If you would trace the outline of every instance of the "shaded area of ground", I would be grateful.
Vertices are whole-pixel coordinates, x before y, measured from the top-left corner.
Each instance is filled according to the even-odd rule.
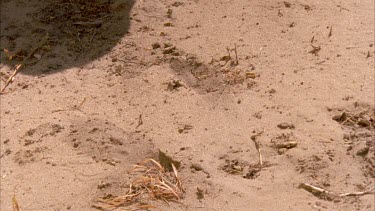
[[[36,53],[30,62],[41,59],[24,67],[25,74],[19,74],[1,97],[1,210],[11,210],[13,194],[23,210],[95,210],[92,206],[96,199],[124,195],[132,178],[129,172],[134,164],[155,156],[159,149],[182,163],[179,172],[186,191],[180,203],[166,204],[158,200],[149,202],[161,210],[374,210],[374,198],[372,194],[334,198],[308,192],[299,184],[306,183],[337,193],[369,191],[374,188],[374,34],[374,6],[372,1],[316,2],[295,0],[285,1],[256,1],[234,0],[201,1],[139,0],[134,3],[128,15],[131,19],[127,34],[118,39],[112,31],[108,32],[109,39],[116,41],[109,50],[88,58],[97,51],[91,49],[78,62],[53,70],[54,74],[41,74],[43,64],[50,62],[49,51]],[[75,34],[82,30],[82,49],[90,48],[86,41],[91,38],[93,27],[83,28],[79,24],[72,30]],[[31,37],[36,44],[45,34],[34,37],[20,33],[14,42],[16,47]],[[12,72],[11,63],[0,64],[1,84]],[[80,55],[74,49],[66,48],[60,55]],[[44,4],[33,0],[35,10],[48,8]],[[76,37],[62,36],[65,41],[78,44]],[[3,36],[2,44],[12,46],[12,41]],[[24,22],[25,17],[16,15],[15,23]],[[99,42],[95,47],[101,49],[99,37],[95,35],[92,42]],[[5,10],[16,3],[2,0],[6,5]],[[260,170],[258,148],[261,152],[263,164]],[[51,38],[60,36],[51,30]],[[53,14],[67,13],[59,10]],[[111,1],[112,8],[118,1]],[[74,24],[76,19],[66,23]]]
[[[90,1],[70,0],[48,1],[31,1],[2,1],[1,18],[1,48],[8,52],[1,51],[1,57],[2,63],[10,65],[15,65],[24,59],[33,49],[37,49],[31,58],[26,63],[27,69],[20,73],[27,74],[38,75],[61,71],[73,67],[81,66],[102,56],[110,52],[128,32],[131,18],[129,14],[134,4],[133,0],[104,1],[100,0]],[[39,46],[40,42],[46,40],[43,46]]]

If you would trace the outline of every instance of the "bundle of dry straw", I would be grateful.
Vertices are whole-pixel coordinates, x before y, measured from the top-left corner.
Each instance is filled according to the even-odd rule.
[[[133,210],[153,208],[155,207],[147,203],[147,201],[154,200],[161,200],[167,203],[171,201],[178,201],[182,198],[185,191],[182,185],[182,183],[177,171],[176,167],[172,164],[173,171],[171,172],[166,171],[161,164],[153,159],[148,159],[137,165],[129,172],[136,178],[129,183],[127,193],[121,196],[99,198],[94,206],[99,209],[106,210]]]

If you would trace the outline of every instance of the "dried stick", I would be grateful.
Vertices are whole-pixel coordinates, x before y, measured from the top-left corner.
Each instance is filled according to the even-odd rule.
[[[256,140],[254,140],[255,146],[258,152],[259,156],[259,161],[260,167],[259,167],[261,171],[263,165],[262,158],[262,156],[259,144]]]
[[[174,164],[172,163],[171,163],[173,170],[176,181],[176,186],[183,192],[185,192],[184,187],[183,189],[182,184],[180,178],[179,178],[177,170]]]
[[[21,211],[21,210],[18,203],[15,194],[12,198],[12,201],[13,211]]]
[[[96,34],[96,30],[95,29],[90,39],[89,43],[93,43],[92,42]]]
[[[98,26],[102,25],[103,22],[101,21],[89,21],[85,22],[81,21],[77,21],[79,22],[74,22],[73,25],[77,25],[88,26],[94,26],[98,27]]]
[[[325,194],[338,197],[353,196],[361,196],[369,194],[375,194],[374,190],[360,192],[356,192],[346,193],[336,194],[327,190],[307,183],[302,183],[297,187],[302,188],[314,194]]]
[[[231,60],[231,57],[230,50],[227,46],[226,50],[227,49],[229,59],[227,60]]]
[[[52,111],[52,113],[64,111],[73,110],[80,110],[81,106],[85,103],[87,98],[85,97],[84,97],[80,104],[78,105],[79,106],[75,105],[71,107],[66,109],[62,109],[60,108]]]
[[[140,114],[138,120],[138,125],[135,127],[137,128],[143,124],[142,115],[143,114]]]
[[[259,169],[261,170],[263,165],[262,156],[259,142],[255,139],[259,136],[265,132],[263,131],[261,132],[258,133],[258,134],[251,136],[251,138],[253,141],[258,152],[259,158]]]
[[[24,64],[29,58],[31,58],[32,55],[47,42],[49,37],[49,36],[48,32],[45,37],[43,37],[41,41],[38,43],[36,47],[32,49],[22,63]]]
[[[78,110],[79,110],[81,106],[85,103],[86,99],[86,97],[84,97],[84,98],[80,104],[76,107],[74,108]]]
[[[16,67],[14,71],[10,77],[8,79],[3,87],[0,91],[0,94],[3,94],[5,89],[8,85],[14,81],[14,77],[17,75],[20,70],[20,68],[24,65],[20,64],[18,65],[16,65]]]
[[[240,64],[239,63],[237,51],[237,46],[235,43],[235,48],[234,48],[236,59],[236,65]]]
[[[360,196],[368,194],[374,194],[375,192],[373,191],[366,191],[362,192],[357,192],[347,193],[343,193],[339,195],[340,197],[349,196]]]
[[[331,25],[330,30],[328,36],[329,39],[332,35],[333,27]]]
[[[331,193],[327,190],[320,188],[316,186],[311,185],[306,183],[302,183],[297,187],[302,188],[308,191],[309,192],[313,193],[314,194],[318,194],[316,193],[320,194],[325,193],[323,194],[327,194]]]
[[[312,36],[311,40],[310,41],[312,44],[315,40],[315,36]]]
[[[0,94],[3,94],[5,89],[8,85],[14,81],[14,77],[20,72],[21,67],[25,66],[26,61],[31,58],[32,55],[41,47],[47,42],[49,37],[48,32],[47,35],[38,43],[36,47],[31,50],[27,56],[22,62],[21,64],[16,65],[15,71],[12,74],[8,79],[5,84],[3,88],[0,90]]]

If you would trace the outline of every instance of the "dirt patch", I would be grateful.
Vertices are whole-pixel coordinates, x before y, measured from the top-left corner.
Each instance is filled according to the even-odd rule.
[[[365,175],[369,176],[374,178],[375,166],[375,125],[374,126],[375,112],[373,106],[363,103],[355,102],[354,104],[344,108],[340,108],[330,109],[332,113],[336,114],[331,118],[339,123],[346,131],[343,137],[345,144],[347,148],[347,154],[351,155],[353,154],[355,158],[360,160],[362,164],[362,170]]]
[[[266,168],[271,166],[272,165],[268,162],[264,162],[261,168],[259,163],[255,164],[250,164],[246,162],[242,162],[238,160],[225,160],[225,164],[221,167],[219,168],[221,169],[227,173],[230,174],[236,175],[240,175],[244,178],[249,179],[253,179],[257,178],[260,174],[262,170],[262,168]]]
[[[83,153],[91,157],[96,162],[103,162],[107,164],[115,166],[118,165],[123,165],[124,162],[129,164],[139,157],[146,157],[146,154],[153,154],[153,145],[149,142],[142,141],[141,137],[134,136],[115,126],[114,124],[107,121],[103,121],[98,119],[89,119],[84,122],[76,122],[69,127],[69,135],[63,140],[66,142],[79,153]]]

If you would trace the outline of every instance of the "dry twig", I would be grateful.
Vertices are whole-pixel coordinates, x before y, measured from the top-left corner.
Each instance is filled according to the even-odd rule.
[[[374,194],[375,192],[373,191],[366,191],[362,192],[357,192],[347,193],[343,193],[339,195],[340,197],[351,196],[361,196],[369,194]]]
[[[39,48],[40,48],[48,41],[49,35],[47,34],[37,45],[37,46],[32,49],[28,54],[26,58],[25,57],[21,64],[16,65],[16,67],[14,71],[10,77],[8,79],[3,87],[0,91],[0,94],[3,94],[5,89],[8,85],[14,81],[14,77],[20,72],[21,68],[21,67],[25,66],[26,61],[30,59]]]
[[[309,192],[313,193],[314,195],[317,194],[327,194],[331,193],[327,190],[320,188],[316,186],[311,185],[306,183],[301,183],[299,186],[299,188],[302,188],[308,191]]]
[[[18,64],[17,66],[16,64],[16,67],[14,71],[7,80],[5,84],[1,90],[0,89],[0,94],[3,94],[5,89],[8,85],[14,81],[14,78],[18,73],[23,65],[22,64]]]
[[[311,44],[311,45],[313,49],[307,53],[310,53],[314,55],[314,56],[318,56],[318,52],[322,49],[321,48],[320,46],[315,46]]]
[[[239,63],[237,51],[237,46],[235,43],[234,52],[235,50],[236,61],[236,65],[240,64]]]
[[[337,197],[356,196],[361,196],[369,194],[373,194],[375,193],[374,190],[367,191],[361,192],[342,193],[340,194],[334,193],[325,189],[319,187],[306,183],[301,183],[298,188],[302,188],[311,193],[317,196],[327,196],[332,198]]]
[[[80,104],[76,107],[74,108],[78,110],[79,110],[81,106],[85,103],[86,99],[86,97],[84,97],[84,98]]]
[[[135,127],[137,128],[143,124],[142,115],[143,114],[140,114],[138,120],[138,125]]]
[[[66,109],[64,109],[60,108],[52,111],[52,113],[64,111],[73,110],[79,110],[80,112],[80,109],[84,103],[85,103],[87,98],[85,97],[84,97],[80,104],[78,106],[76,105],[70,107]]]
[[[332,35],[333,29],[331,25],[330,30],[328,36],[329,39]]]
[[[262,131],[260,132],[255,135],[251,136],[251,138],[253,141],[258,152],[259,156],[259,166],[260,170],[262,169],[263,165],[262,156],[259,142],[256,139],[256,138],[264,133],[264,131]]]
[[[12,198],[12,203],[13,211],[21,211],[21,210],[18,203],[15,194]]]

